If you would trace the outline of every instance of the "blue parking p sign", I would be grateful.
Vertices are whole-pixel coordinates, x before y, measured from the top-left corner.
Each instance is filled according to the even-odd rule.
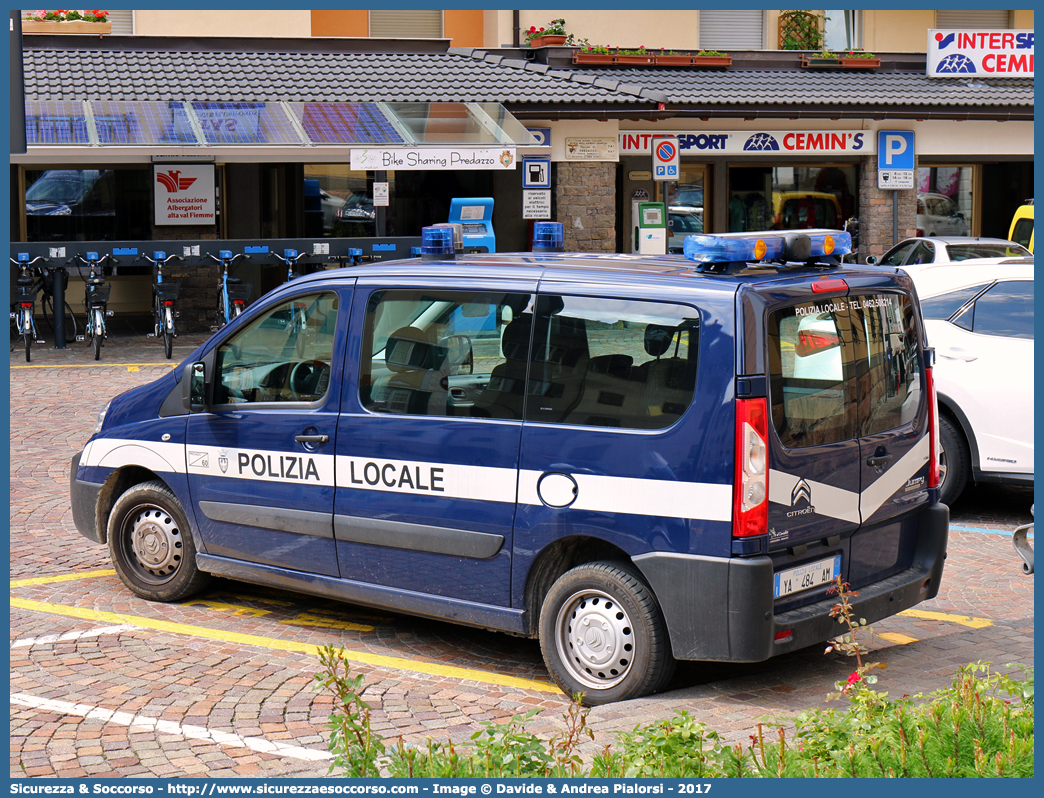
[[[878,135],[878,170],[914,170],[915,164],[914,131],[901,131],[879,130]]]

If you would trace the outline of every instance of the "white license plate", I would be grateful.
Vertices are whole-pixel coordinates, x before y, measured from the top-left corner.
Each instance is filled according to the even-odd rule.
[[[823,584],[834,581],[840,574],[841,556],[837,555],[830,558],[778,572],[774,576],[774,597],[778,598],[816,587]]]

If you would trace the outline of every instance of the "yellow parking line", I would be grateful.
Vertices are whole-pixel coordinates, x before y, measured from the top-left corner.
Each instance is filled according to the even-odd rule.
[[[20,587],[63,582],[72,581],[82,579],[106,576],[113,576],[117,573],[112,569],[85,572],[25,579],[11,581],[10,587]]]
[[[181,364],[170,362],[146,363],[114,363],[94,362],[86,364],[50,364],[28,365],[14,365],[10,367],[12,370],[19,369],[38,369],[51,368],[58,369],[81,368],[114,367],[133,369],[138,369],[144,367],[161,366],[165,366],[173,368]]]
[[[916,638],[909,637],[905,635],[897,633],[879,633],[874,636],[898,645],[905,645],[910,643],[917,642]]]
[[[908,609],[898,613],[903,616],[932,620],[936,620],[959,624],[965,626],[975,629],[980,629],[992,626],[993,624],[992,620],[961,615],[912,609]]]
[[[111,624],[130,624],[151,630],[279,650],[300,652],[317,657],[322,646],[282,640],[130,615],[29,600],[11,597],[11,607]],[[559,694],[558,688],[548,682],[510,676],[483,671],[363,652],[345,650],[344,655],[346,660],[378,667],[478,682],[487,684]]]

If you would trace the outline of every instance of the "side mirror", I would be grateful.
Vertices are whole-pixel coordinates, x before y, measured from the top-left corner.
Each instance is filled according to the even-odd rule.
[[[209,410],[209,392],[206,377],[207,370],[205,362],[201,361],[190,364],[187,368],[188,372],[187,378],[183,382],[184,387],[183,402],[185,408],[193,412]]]
[[[865,258],[865,263],[869,265],[878,265],[878,260],[876,256],[870,255]]]

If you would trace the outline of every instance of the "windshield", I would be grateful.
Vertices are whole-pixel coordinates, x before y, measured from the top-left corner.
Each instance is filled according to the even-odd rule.
[[[31,202],[52,202],[66,204],[72,204],[80,201],[98,179],[101,174],[99,170],[65,170],[61,171],[47,171],[26,191],[26,201]]]
[[[951,261],[960,261],[977,258],[1000,257],[1027,256],[1032,255],[1027,248],[1014,243],[1006,244],[970,243],[957,245],[951,244],[946,247]]]

